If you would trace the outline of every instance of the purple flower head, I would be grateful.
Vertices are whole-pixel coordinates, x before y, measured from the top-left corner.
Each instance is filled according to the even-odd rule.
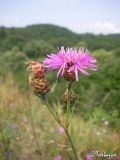
[[[70,79],[79,81],[78,80],[78,71],[86,75],[90,75],[89,74],[87,71],[88,69],[93,70],[97,70],[96,61],[96,60],[88,51],[81,48],[79,50],[73,49],[75,48],[70,48],[64,49],[64,47],[60,47],[62,48],[55,54],[47,55],[47,57],[44,61],[43,64],[44,62],[45,67],[47,67],[49,71],[57,69],[59,69],[57,76],[58,77],[60,75],[66,77],[64,78],[68,80]]]
[[[57,155],[54,159],[55,160],[62,160],[62,159],[61,155]]]
[[[65,133],[65,131],[63,127],[59,127],[58,130],[58,131],[61,135]]]
[[[89,154],[86,156],[86,160],[92,160],[92,158]]]

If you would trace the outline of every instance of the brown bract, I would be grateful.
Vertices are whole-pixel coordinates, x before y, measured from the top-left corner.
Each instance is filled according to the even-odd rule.
[[[75,81],[75,75],[74,71],[70,71],[69,73],[69,67],[66,67],[65,70],[64,74],[64,78],[68,81],[72,81],[70,82]]]

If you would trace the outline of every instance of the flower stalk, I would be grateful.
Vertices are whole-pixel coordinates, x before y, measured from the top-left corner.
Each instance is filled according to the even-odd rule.
[[[69,142],[71,146],[72,150],[74,154],[75,160],[79,160],[78,159],[75,147],[74,146],[72,140],[70,136],[69,132],[68,128],[69,130],[69,127],[71,120],[73,112],[73,105],[72,108],[72,112],[71,109],[71,105],[70,101],[71,95],[72,86],[73,82],[71,81],[69,81],[68,84],[68,92],[67,107],[67,116],[66,127],[64,127],[65,132]]]
[[[70,82],[72,81],[68,82],[68,92],[67,105],[67,118],[66,125],[67,129],[69,126],[68,123],[69,125],[68,120],[69,122],[70,110],[70,104],[71,106],[70,102],[71,92],[72,86],[72,82]]]
[[[70,144],[74,155],[75,160],[79,160],[78,159],[75,147],[74,146],[71,138],[69,133],[69,129],[68,131],[70,123],[72,118],[71,119],[73,112],[73,108],[71,113],[70,107],[71,103],[70,105],[70,99],[72,87],[72,82],[68,82],[68,92],[67,107],[67,114],[66,112],[67,116],[66,119],[67,117],[66,123],[64,126],[63,121],[62,123],[58,114],[56,115],[49,105],[47,101],[46,100],[46,104],[45,102],[47,108],[54,118],[58,123],[64,130]]]
[[[51,109],[47,102],[46,101],[46,106],[47,108],[54,118],[63,129],[64,127],[64,130],[68,139],[69,142],[71,146],[72,150],[74,154],[75,160],[79,160],[78,159],[75,147],[74,146],[71,138],[68,130],[69,126],[69,125],[63,126],[65,125],[61,122],[60,117],[57,117],[56,115]],[[70,124],[70,122],[68,123]]]
[[[64,128],[66,134],[72,149],[72,152],[73,150],[75,160],[79,160],[78,159],[75,147],[74,146],[72,140],[68,131],[68,128]]]

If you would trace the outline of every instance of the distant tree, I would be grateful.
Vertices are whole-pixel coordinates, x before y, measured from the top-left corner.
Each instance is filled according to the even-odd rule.
[[[81,48],[79,47],[87,48],[87,43],[84,41],[82,40],[76,44],[75,47],[77,49]]]
[[[48,41],[56,48],[58,47],[59,49],[61,46],[68,47],[74,47],[77,42],[78,42],[76,38],[73,37],[69,38],[66,36],[67,37],[63,36],[63,37],[52,38]]]
[[[23,37],[19,36],[10,36],[6,38],[3,42],[3,46],[4,50],[9,50],[16,46],[17,47],[21,50],[25,43],[25,39]]]
[[[26,55],[31,58],[36,58],[40,56],[44,56],[50,52],[54,51],[55,50],[53,46],[47,42],[42,40],[38,41],[34,40],[32,41],[31,41],[25,45],[24,49],[23,47],[23,53],[24,51]]]
[[[0,39],[4,40],[2,39],[6,38],[7,34],[7,31],[5,27],[0,27]]]
[[[101,59],[106,58],[104,57],[111,55],[108,53],[111,53],[102,48],[99,49],[95,50],[92,52],[94,55],[94,56],[99,57],[103,58]]]
[[[113,53],[116,54],[114,55],[118,57],[119,55],[120,57],[120,46],[118,49],[117,47],[114,51],[113,49]]]
[[[7,72],[9,70],[15,72],[23,68],[25,60],[26,62],[27,60],[27,58],[23,52],[19,51],[19,48],[15,47],[13,48],[11,48],[13,49],[5,52],[4,51],[4,55],[3,53],[1,57],[0,64],[1,64],[3,68],[4,66]]]

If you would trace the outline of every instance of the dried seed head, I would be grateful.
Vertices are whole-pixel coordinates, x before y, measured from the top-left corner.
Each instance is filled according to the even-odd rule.
[[[29,61],[27,64],[29,65],[28,68],[29,73],[34,77],[44,78],[45,76],[45,70],[44,65],[39,63],[40,62],[34,61]]]
[[[50,91],[49,87],[49,83],[48,82],[45,78],[45,72],[44,65],[41,64],[35,61],[31,61],[26,64],[30,65],[28,66],[29,76],[29,82],[33,87],[35,94],[39,96],[43,96],[42,97]]]
[[[38,78],[34,78],[31,82],[32,85],[36,94],[45,94],[50,91],[49,86],[49,85],[48,81],[44,78],[42,79]]]

